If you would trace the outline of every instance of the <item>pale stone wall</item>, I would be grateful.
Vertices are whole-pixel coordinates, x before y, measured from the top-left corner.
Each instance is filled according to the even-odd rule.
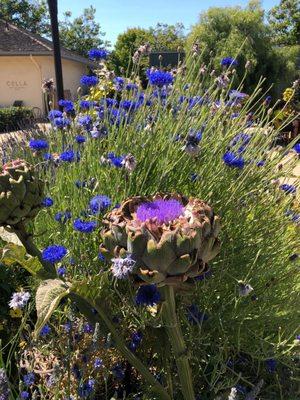
[[[55,78],[53,58],[49,56],[0,56],[0,107],[7,107],[12,105],[15,100],[22,100],[25,106],[38,107],[44,114],[44,106],[43,95],[41,90],[41,86],[43,79],[51,78]],[[64,89],[70,91],[72,100],[76,99],[78,86],[81,75],[87,72],[87,67],[83,64],[75,61],[63,59],[62,61],[63,69]]]

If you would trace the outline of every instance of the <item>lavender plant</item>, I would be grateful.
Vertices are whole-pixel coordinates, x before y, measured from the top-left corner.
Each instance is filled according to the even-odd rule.
[[[201,54],[195,53],[173,73],[157,70],[148,70],[149,86],[143,91],[135,78],[114,77],[101,61],[97,78],[83,77],[81,83],[91,88],[89,96],[81,98],[76,103],[61,101],[64,111],[50,110],[51,130],[44,135],[37,131],[25,149],[16,149],[15,154],[35,166],[30,179],[35,182],[45,181],[44,197],[38,192],[41,210],[37,216],[3,211],[0,224],[17,235],[27,252],[13,243],[2,250],[2,263],[9,265],[17,261],[41,282],[36,292],[37,323],[35,337],[50,333],[46,327],[51,318],[61,318],[62,302],[72,305],[95,326],[101,326],[102,337],[112,334],[112,345],[121,355],[111,373],[120,382],[126,375],[121,365],[126,359],[143,381],[144,398],[193,400],[199,394],[208,398],[218,395],[237,396],[238,390],[234,385],[242,383],[250,394],[259,380],[262,366],[266,366],[266,375],[278,376],[276,371],[280,363],[291,369],[297,368],[291,359],[299,342],[295,338],[299,331],[297,318],[299,299],[299,243],[294,208],[298,185],[289,181],[298,160],[297,150],[274,148],[277,132],[273,127],[272,108],[259,86],[250,95],[242,94],[242,84],[233,87],[237,60],[229,57],[222,61],[222,71],[219,75],[201,63]],[[5,165],[0,180],[3,203],[10,196],[12,183],[21,209],[28,193],[14,177],[8,177]],[[97,383],[91,377],[72,385],[69,393],[80,398],[90,398],[96,391]],[[270,400],[281,391],[281,385],[266,384],[263,389]],[[127,344],[132,331],[143,332],[143,340],[139,334]],[[13,174],[24,176],[19,166],[14,164]],[[35,210],[37,206],[33,200],[27,207]],[[170,339],[172,350],[168,347],[165,331]],[[11,214],[17,219],[17,226],[11,222]],[[292,156],[287,161],[285,155],[288,150]]]

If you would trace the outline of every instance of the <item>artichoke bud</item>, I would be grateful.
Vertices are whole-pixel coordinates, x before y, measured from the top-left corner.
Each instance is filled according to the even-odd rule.
[[[43,190],[44,184],[36,175],[33,166],[22,160],[15,160],[3,165],[0,171],[0,203],[1,207],[0,218],[0,226],[15,225],[23,221],[24,222],[35,217],[41,207],[43,196]]]
[[[100,251],[106,258],[130,256],[135,262],[135,266],[130,273],[138,284],[143,282],[154,283],[160,285],[179,285],[191,278],[195,278],[208,268],[207,263],[215,257],[220,251],[220,242],[217,238],[219,234],[221,226],[219,217],[215,215],[211,207],[200,199],[189,198],[176,194],[165,194],[159,193],[154,196],[146,197],[142,196],[130,198],[123,203],[120,208],[111,211],[104,220],[104,228],[101,234],[103,243],[100,247]]]

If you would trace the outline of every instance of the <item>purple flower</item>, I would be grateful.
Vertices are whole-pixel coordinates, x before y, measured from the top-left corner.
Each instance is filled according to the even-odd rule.
[[[78,395],[82,398],[84,399],[89,398],[89,396],[93,393],[94,389],[95,383],[94,379],[90,379],[86,382],[84,382],[79,385],[78,391]]]
[[[236,168],[242,169],[243,168],[245,164],[245,160],[240,156],[235,155],[233,152],[232,152],[229,151],[225,153],[223,157],[223,160],[225,164],[231,167]]]
[[[64,224],[71,218],[71,213],[70,211],[66,211],[64,212],[58,212],[54,215],[54,219],[58,222]]]
[[[30,293],[28,292],[16,292],[14,293],[13,293],[12,297],[9,303],[10,308],[15,309],[21,309],[25,307],[30,297]]]
[[[90,59],[93,60],[105,60],[107,58],[108,52],[104,49],[99,49],[93,48],[95,49],[91,49],[88,53]]]
[[[29,372],[29,373],[23,376],[23,382],[24,382],[26,386],[30,386],[31,385],[35,382],[35,374],[33,372]]]
[[[95,86],[97,85],[99,81],[97,77],[95,76],[91,76],[83,75],[80,80],[80,83],[89,87]]]
[[[49,146],[47,141],[42,139],[31,139],[29,143],[29,147],[33,150],[38,151],[48,149]]]
[[[184,208],[182,204],[178,201],[174,199],[169,200],[156,200],[152,202],[142,203],[137,209],[136,215],[139,220],[143,222],[147,220],[156,218],[159,224],[165,223],[169,223],[184,213]]]
[[[54,203],[53,199],[49,197],[46,197],[42,202],[42,206],[47,207],[51,207]]]
[[[103,366],[103,362],[102,359],[96,358],[94,362],[94,368],[99,368]]]
[[[119,91],[123,90],[124,88],[125,81],[124,78],[120,77],[115,77],[113,81],[116,87],[116,90]]]
[[[113,258],[112,260],[113,264],[111,268],[113,275],[118,279],[125,279],[128,277],[129,273],[131,273],[134,267],[136,262],[131,258],[131,255],[129,255],[124,258],[118,257],[120,258]]]
[[[93,232],[96,228],[97,226],[97,222],[95,221],[85,221],[81,219],[76,219],[73,224],[74,229],[77,231],[84,233],[89,233]]]
[[[60,104],[58,105],[64,108],[64,109],[67,113],[71,113],[74,112],[74,103],[70,100],[59,100],[58,104]]]
[[[107,158],[109,163],[114,166],[118,168],[122,168],[123,164],[122,163],[124,159],[124,156],[116,156],[113,152],[109,152]]]
[[[59,245],[53,245],[49,246],[43,250],[42,255],[43,260],[54,264],[55,263],[59,262],[67,253],[67,249],[63,246]]]
[[[139,305],[153,306],[153,305],[158,303],[161,300],[161,296],[155,284],[152,284],[148,285],[142,285],[138,290],[135,299],[136,304]]]
[[[123,368],[120,364],[116,364],[116,366],[115,364],[111,370],[113,374],[116,379],[121,381],[122,380],[123,380],[125,376],[125,372]]]
[[[9,385],[6,373],[4,369],[2,368],[0,368],[0,400],[9,400],[10,396],[10,392]]]
[[[91,211],[94,215],[98,214],[106,209],[111,205],[111,201],[109,197],[105,195],[96,195],[91,199],[89,203],[89,207]]]
[[[52,122],[54,126],[60,129],[67,127],[71,124],[71,122],[68,118],[62,117],[57,117],[59,118],[54,118]]]
[[[82,144],[85,143],[86,139],[85,136],[81,135],[77,135],[75,138],[75,139],[78,144]]]
[[[266,360],[266,368],[269,373],[274,373],[276,371],[277,363],[275,359],[269,358],[271,359]]]
[[[62,277],[65,276],[66,272],[67,272],[67,268],[64,266],[62,266],[57,269],[57,274]]]
[[[297,154],[300,154],[300,143],[299,143],[295,144],[295,146],[293,148]]]
[[[96,105],[96,102],[92,101],[85,100],[81,100],[79,104],[81,109],[86,110],[92,108]]]
[[[40,336],[43,337],[47,336],[51,331],[51,329],[49,325],[47,324],[45,324],[42,328],[40,332]]]
[[[60,118],[64,115],[63,114],[61,111],[57,110],[51,110],[48,114],[48,119],[51,121],[55,119],[56,118]]]
[[[20,394],[20,398],[23,399],[29,399],[30,395],[28,391],[22,391]]]

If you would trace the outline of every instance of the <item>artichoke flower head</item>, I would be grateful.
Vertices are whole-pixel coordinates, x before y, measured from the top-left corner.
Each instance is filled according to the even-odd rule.
[[[196,278],[207,270],[207,263],[215,257],[220,251],[220,243],[218,236],[220,229],[220,218],[215,215],[211,207],[203,201],[195,198],[188,198],[178,194],[156,194],[155,196],[147,197],[140,196],[131,198],[122,203],[120,207],[112,210],[103,221],[104,227],[101,233],[103,242],[100,246],[100,252],[107,258],[124,258],[129,256],[135,263],[130,273],[138,283],[154,283],[160,286],[167,285],[179,285],[192,278]]]
[[[15,225],[26,220],[33,219],[37,214],[41,207],[43,196],[44,183],[36,175],[33,166],[22,160],[18,159],[8,162],[0,167],[0,226]]]

